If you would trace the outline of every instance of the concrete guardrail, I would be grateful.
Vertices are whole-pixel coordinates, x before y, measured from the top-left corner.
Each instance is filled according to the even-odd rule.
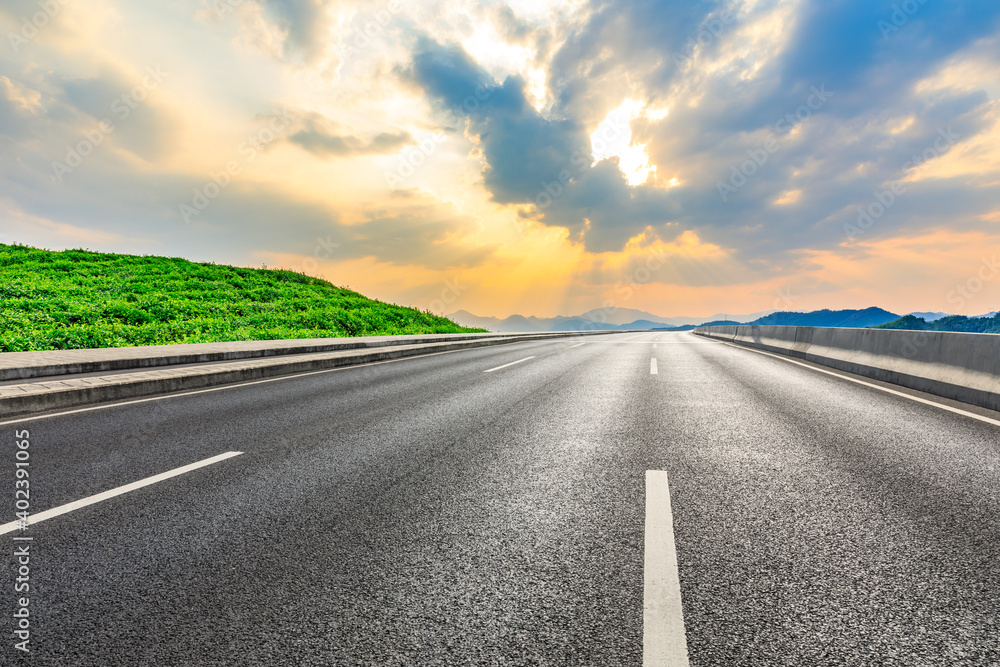
[[[793,357],[848,372],[994,410],[1000,410],[1000,335],[926,331],[778,326],[739,325],[695,328],[694,334]]]
[[[238,342],[54,351],[0,353],[0,419],[50,411],[293,374],[456,350],[528,341],[627,332],[623,331],[574,331],[513,334],[452,334],[440,335]]]

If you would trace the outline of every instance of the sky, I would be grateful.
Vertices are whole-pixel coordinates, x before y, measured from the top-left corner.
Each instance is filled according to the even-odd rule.
[[[296,269],[380,299],[446,314],[461,309],[480,315],[573,315],[593,309],[637,308],[665,317],[877,306],[892,310],[977,314],[1000,309],[1000,4],[993,0],[741,0],[734,1],[404,0],[353,2],[335,0],[4,0],[0,19],[0,243],[183,257],[198,261]]]

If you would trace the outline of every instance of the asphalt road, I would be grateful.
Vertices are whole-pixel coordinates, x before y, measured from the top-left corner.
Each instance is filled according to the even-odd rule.
[[[13,520],[16,430],[30,430],[32,511],[48,509],[232,450],[243,454],[0,537],[12,554],[17,536],[31,535],[31,654],[16,651],[8,612],[0,664],[139,665],[636,665],[642,664],[645,470],[668,472],[687,642],[691,665],[1000,665],[1000,427],[753,352],[691,335],[653,332],[523,343],[399,360],[2,425],[0,505]],[[0,608],[15,609],[15,559],[8,555]]]

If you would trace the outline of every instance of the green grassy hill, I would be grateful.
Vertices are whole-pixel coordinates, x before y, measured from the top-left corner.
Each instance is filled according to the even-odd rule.
[[[1000,333],[1000,313],[990,317],[971,318],[964,316],[949,316],[929,322],[919,317],[908,315],[897,320],[880,325],[875,328],[914,330],[941,331],[979,333]]]
[[[80,250],[54,252],[25,246],[0,244],[0,352],[228,341],[378,335],[475,332],[483,330],[464,328],[447,319],[414,309],[378,302],[320,279],[285,270],[252,269],[221,265],[196,263],[176,258],[106,254]]]

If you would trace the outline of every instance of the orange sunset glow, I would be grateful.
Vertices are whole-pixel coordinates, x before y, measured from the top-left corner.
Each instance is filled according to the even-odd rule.
[[[182,257],[199,261],[292,268],[384,300],[447,314],[462,310],[487,317],[573,315],[597,308],[631,308],[670,317],[877,306],[896,312],[939,311],[974,314],[1000,306],[1000,280],[989,282],[970,299],[948,298],[1000,245],[1000,38],[993,13],[959,25],[939,20],[948,10],[928,4],[896,26],[890,8],[861,3],[847,19],[830,21],[826,4],[799,0],[684,3],[488,2],[469,0],[402,2],[184,0],[170,3],[54,2],[42,25],[36,25],[37,1],[15,0],[0,7],[0,166],[0,242]]]

